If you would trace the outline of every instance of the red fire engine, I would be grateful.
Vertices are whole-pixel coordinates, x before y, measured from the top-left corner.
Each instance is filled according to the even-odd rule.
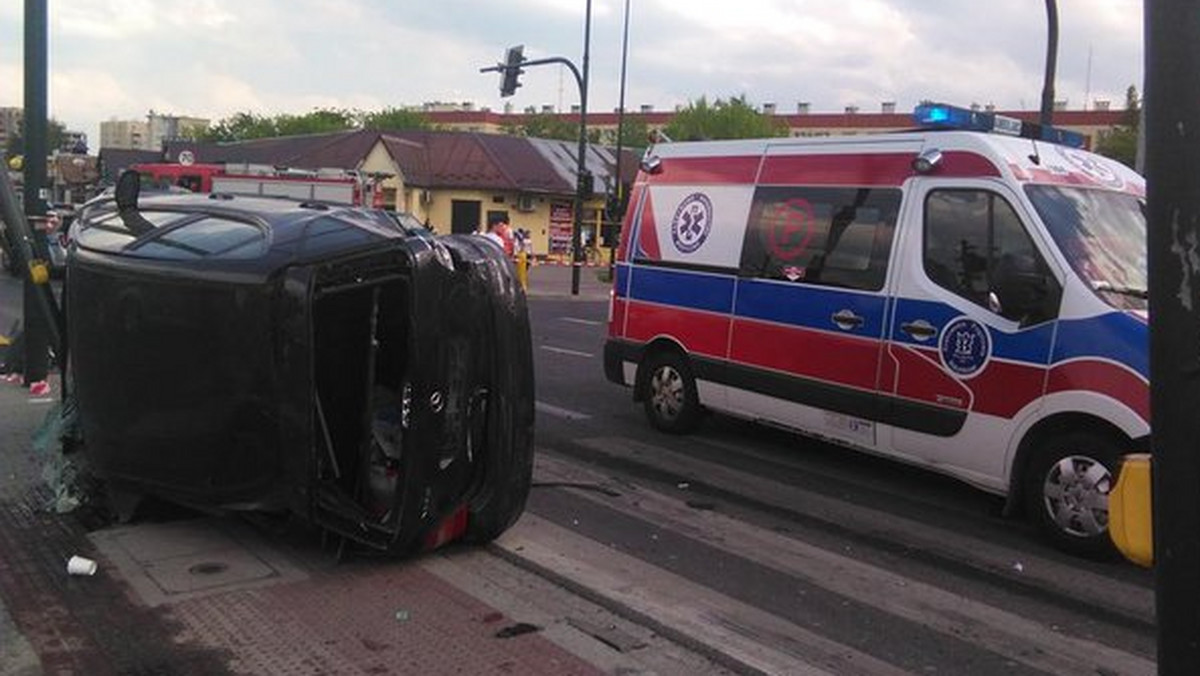
[[[381,176],[339,169],[303,170],[265,165],[233,163],[208,164],[198,163],[138,163],[129,167],[141,175],[143,186],[147,188],[182,187],[190,191],[286,197],[363,206],[384,207],[383,192],[378,184]]]

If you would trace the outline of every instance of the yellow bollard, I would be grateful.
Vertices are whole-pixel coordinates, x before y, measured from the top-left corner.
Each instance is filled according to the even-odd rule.
[[[45,261],[39,260],[33,260],[29,262],[30,278],[34,284],[39,285],[47,284],[50,280],[50,276],[49,267]]]
[[[516,270],[518,279],[524,290],[528,291],[528,258],[526,252],[522,250],[518,252],[516,260]]]
[[[1152,507],[1151,498],[1151,455],[1142,453],[1125,456],[1116,483],[1109,496],[1109,534],[1117,549],[1131,562],[1144,567],[1151,567],[1153,563]]]

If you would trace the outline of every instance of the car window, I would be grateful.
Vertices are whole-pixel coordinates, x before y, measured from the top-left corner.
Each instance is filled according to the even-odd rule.
[[[896,189],[793,187],[761,187],[756,191],[751,207],[740,266],[740,274],[744,276],[867,290],[880,290],[884,283],[901,193]]]
[[[939,286],[977,305],[1011,320],[1027,323],[1047,319],[1055,314],[1061,289],[1011,204],[1001,196],[988,190],[934,190],[926,197],[922,261],[926,276]]]
[[[76,237],[79,244],[86,248],[105,251],[119,251],[135,240],[137,236],[129,229],[116,211],[112,211],[81,222]],[[196,215],[187,213],[160,211],[140,211],[142,217],[156,227],[165,227]]]
[[[165,232],[130,249],[132,253],[140,256],[176,260],[207,258],[238,259],[258,258],[265,251],[266,239],[264,230],[250,223],[215,217],[205,217]]]

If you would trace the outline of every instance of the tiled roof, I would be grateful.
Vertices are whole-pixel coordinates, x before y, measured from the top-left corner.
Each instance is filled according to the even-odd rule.
[[[376,143],[382,143],[400,170],[407,184],[427,188],[460,188],[562,194],[570,194],[574,191],[577,147],[575,143],[496,134],[430,130],[391,131],[357,130],[345,132],[265,139],[223,144],[184,142],[167,143],[166,161],[176,161],[182,150],[192,150],[196,162],[209,163],[229,162],[280,165],[303,169],[333,168],[358,169]],[[616,157],[610,148],[589,146],[585,165],[596,177],[595,188],[600,194],[608,188]],[[636,170],[636,157],[628,152],[621,171],[630,182]]]

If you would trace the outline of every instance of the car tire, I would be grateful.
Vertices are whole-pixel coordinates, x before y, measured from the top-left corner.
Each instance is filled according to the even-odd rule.
[[[695,380],[686,359],[675,351],[655,353],[645,364],[644,410],[651,425],[661,431],[674,434],[683,434],[693,431],[701,421],[701,410]]]
[[[1108,496],[1116,481],[1120,450],[1117,444],[1110,436],[1079,430],[1051,436],[1040,443],[1026,470],[1024,491],[1026,513],[1057,548],[1075,555],[1099,559],[1112,558],[1116,551],[1108,532]]]

